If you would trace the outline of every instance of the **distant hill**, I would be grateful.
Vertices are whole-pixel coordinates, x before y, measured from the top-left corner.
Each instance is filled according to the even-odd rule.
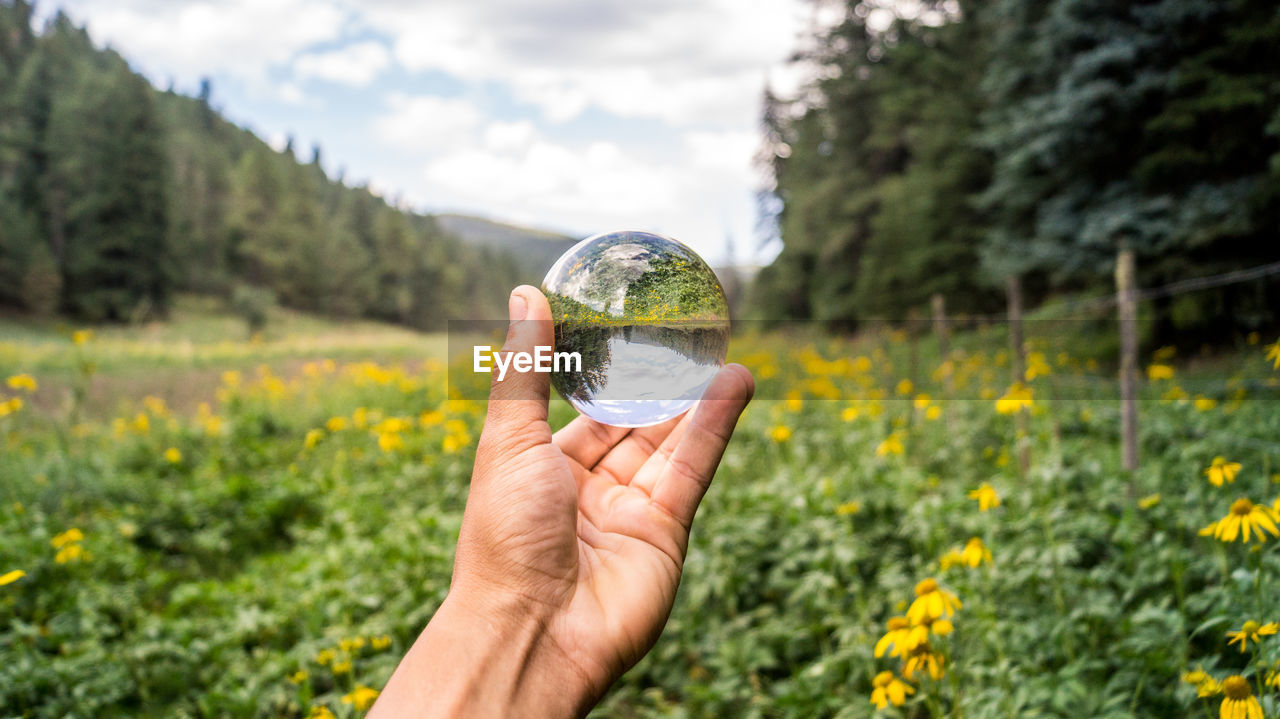
[[[517,226],[473,216],[454,214],[434,215],[438,227],[445,232],[471,244],[509,253],[515,260],[522,280],[531,284],[538,285],[554,262],[580,239],[549,231]]]

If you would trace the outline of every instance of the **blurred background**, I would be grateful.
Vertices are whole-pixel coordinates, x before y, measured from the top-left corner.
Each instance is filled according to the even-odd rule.
[[[654,2],[398,0],[0,0],[0,700],[2,716],[351,717],[361,715],[445,594],[484,401],[449,395],[448,321],[502,319],[511,286],[539,281],[560,253],[586,235],[627,228],[665,233],[695,248],[718,272],[736,320],[729,358],[750,366],[759,385],[699,515],[677,604],[656,650],[616,685],[596,717],[1137,716],[1280,715],[1280,602],[1280,543],[1269,526],[1280,516],[1280,11],[1272,0],[658,0]],[[963,599],[954,615],[920,617],[917,598]],[[553,400],[552,424],[568,423],[573,409]]]

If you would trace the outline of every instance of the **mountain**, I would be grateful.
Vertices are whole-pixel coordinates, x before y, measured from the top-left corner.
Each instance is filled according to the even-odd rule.
[[[522,280],[538,286],[554,262],[580,239],[549,231],[517,226],[479,217],[457,214],[441,214],[434,216],[436,224],[441,230],[470,244],[510,255],[515,259]]]

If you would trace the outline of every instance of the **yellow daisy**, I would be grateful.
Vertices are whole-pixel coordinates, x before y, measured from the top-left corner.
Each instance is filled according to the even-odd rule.
[[[1247,679],[1239,675],[1234,675],[1229,677],[1222,682],[1222,688],[1225,696],[1220,709],[1220,719],[1264,719],[1262,708],[1256,697],[1254,697]]]
[[[1224,457],[1218,456],[1213,459],[1210,467],[1206,468],[1203,473],[1215,487],[1221,487],[1224,482],[1229,483],[1233,482],[1236,475],[1243,466],[1237,462],[1227,462]]]
[[[1261,543],[1267,540],[1264,530],[1275,536],[1280,536],[1280,532],[1275,523],[1280,520],[1280,514],[1270,507],[1260,504],[1256,505],[1246,498],[1240,498],[1231,505],[1229,512],[1226,516],[1200,530],[1200,536],[1211,536],[1224,542],[1233,542],[1239,534],[1242,542],[1249,542],[1251,529]]]
[[[1241,652],[1245,653],[1248,641],[1252,641],[1256,644],[1260,642],[1263,636],[1275,635],[1280,629],[1280,623],[1272,622],[1265,624],[1250,620],[1245,622],[1239,631],[1227,632],[1229,645],[1239,642]]]
[[[913,626],[907,631],[904,649],[909,652],[918,646],[927,642],[930,635],[941,636],[946,636],[954,632],[954,625],[949,620],[941,618],[928,618],[921,623]]]
[[[916,598],[909,607],[907,614],[908,621],[913,625],[925,623],[926,618],[932,619],[942,617],[950,617],[956,610],[961,608],[962,604],[954,594],[940,587],[934,578],[928,578],[918,583],[915,589]]]
[[[911,680],[917,672],[927,673],[931,679],[937,680],[943,677],[944,671],[945,658],[940,654],[933,651],[928,642],[915,646],[907,657],[903,669],[904,679]]]
[[[988,483],[983,483],[980,487],[968,493],[968,498],[977,500],[979,503],[979,508],[981,512],[1000,506],[1001,501],[999,496],[995,489]]]
[[[887,627],[888,631],[876,644],[874,650],[874,657],[881,657],[888,651],[891,657],[900,656],[910,648],[906,642],[910,632],[910,624],[905,617],[893,617],[888,620]]]
[[[870,701],[879,709],[884,709],[890,704],[897,706],[902,706],[907,696],[915,693],[914,688],[894,676],[892,672],[886,671],[878,673],[873,681],[873,691]]]
[[[1205,672],[1201,668],[1197,668],[1195,671],[1184,673],[1182,677],[1183,682],[1194,685],[1197,689],[1197,694],[1199,698],[1209,697],[1221,693],[1222,689],[1221,683]]]

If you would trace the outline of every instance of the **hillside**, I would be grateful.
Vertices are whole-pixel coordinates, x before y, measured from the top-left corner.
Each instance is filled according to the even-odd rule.
[[[504,253],[510,253],[516,262],[522,281],[537,285],[554,262],[565,251],[576,243],[578,239],[553,232],[518,226],[474,216],[455,214],[440,214],[434,216],[437,226],[443,231],[473,245]]]

